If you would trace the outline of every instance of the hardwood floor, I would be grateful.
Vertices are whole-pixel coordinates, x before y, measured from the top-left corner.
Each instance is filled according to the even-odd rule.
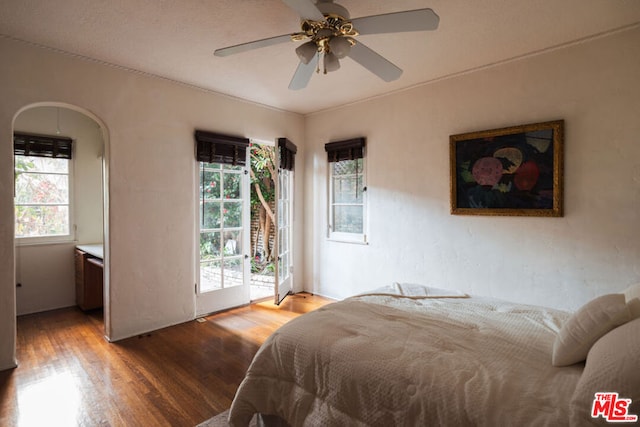
[[[227,409],[249,364],[260,345],[272,332],[291,319],[331,302],[325,298],[304,293],[290,296],[279,306],[264,302],[208,316],[204,322],[193,321],[114,343],[105,342],[103,335],[101,312],[84,313],[75,307],[19,317],[17,324],[17,354],[19,365],[16,369],[0,372],[0,426],[164,426],[193,426]]]

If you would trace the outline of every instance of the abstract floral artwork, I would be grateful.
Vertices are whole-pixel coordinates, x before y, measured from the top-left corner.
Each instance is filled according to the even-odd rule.
[[[482,215],[531,216],[562,216],[563,131],[564,123],[561,119],[553,122],[538,123],[455,135],[450,136],[451,192],[451,214]]]

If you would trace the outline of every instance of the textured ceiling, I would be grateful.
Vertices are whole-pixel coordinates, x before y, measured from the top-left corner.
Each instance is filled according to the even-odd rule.
[[[405,71],[399,80],[386,83],[348,58],[341,61],[341,70],[325,75],[315,73],[306,89],[291,92],[287,87],[298,62],[292,42],[227,57],[214,57],[213,50],[226,46],[299,31],[299,17],[280,0],[0,0],[0,34],[189,84],[284,110],[306,114],[399,90],[419,84],[635,25],[640,25],[640,0],[482,0],[466,1],[436,0],[400,0],[394,1],[336,0],[350,11],[352,18],[428,7],[440,15],[440,27],[437,31],[361,36],[363,42]]]

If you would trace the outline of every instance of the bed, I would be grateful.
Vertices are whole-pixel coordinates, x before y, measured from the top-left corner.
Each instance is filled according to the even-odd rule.
[[[247,426],[255,415],[262,424],[301,426],[401,426],[432,425],[463,426],[470,425],[495,426],[518,425],[552,426],[604,422],[604,417],[592,418],[590,413],[594,391],[618,391],[621,397],[637,399],[629,409],[635,411],[640,400],[640,318],[632,319],[640,314],[632,310],[625,296],[598,303],[575,313],[416,286],[397,285],[330,304],[292,320],[275,332],[260,348],[236,394],[229,413],[230,426]],[[613,341],[617,347],[626,346],[622,357],[608,341],[600,345],[605,355],[595,355],[591,367],[574,350],[588,353],[606,337],[617,331]],[[611,372],[623,369],[625,385],[600,379],[603,363]],[[603,311],[609,316],[613,304],[620,313],[607,327],[602,327],[603,319],[593,313]],[[570,348],[562,363],[555,363],[559,353],[558,340],[563,337]],[[591,321],[599,331],[582,338],[580,333]],[[621,386],[614,390],[598,390],[600,386]]]

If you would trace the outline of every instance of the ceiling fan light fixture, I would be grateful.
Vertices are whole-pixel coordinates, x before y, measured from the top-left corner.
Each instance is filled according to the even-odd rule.
[[[315,41],[310,41],[298,46],[295,50],[297,55],[302,63],[306,65],[310,62],[317,52],[317,47]]]
[[[351,47],[351,42],[345,37],[337,36],[330,39],[329,44],[329,49],[337,58],[341,59],[345,57],[349,54]]]
[[[324,54],[324,73],[335,71],[339,69],[340,68],[340,64],[338,59],[335,54],[334,54],[330,52]]]

